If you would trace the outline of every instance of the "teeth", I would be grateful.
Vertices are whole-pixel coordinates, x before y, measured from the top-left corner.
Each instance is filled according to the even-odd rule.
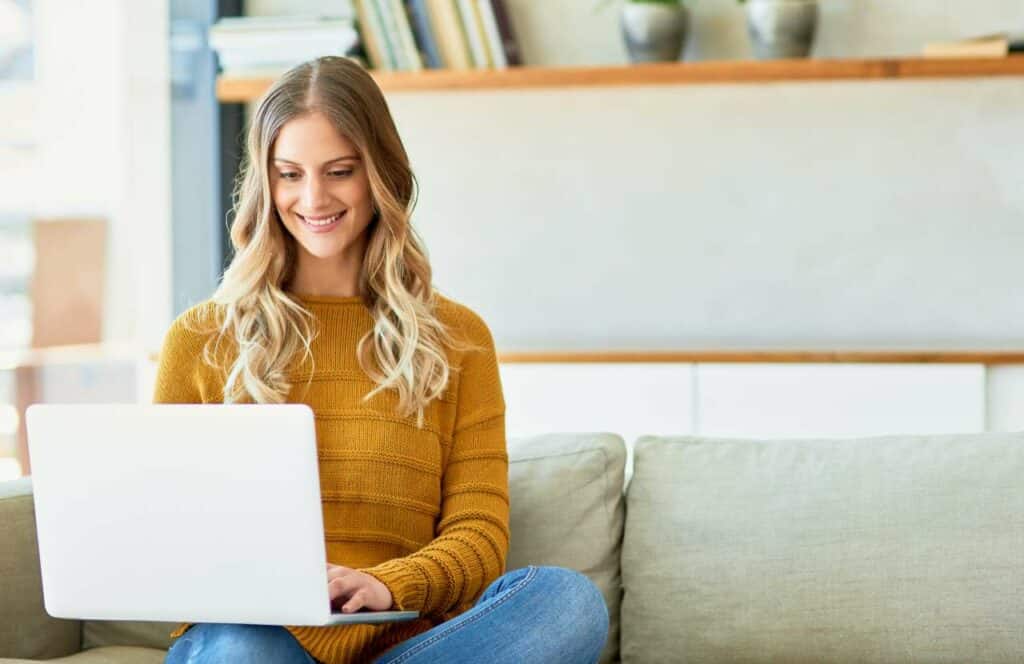
[[[343,213],[339,213],[324,219],[315,219],[308,217],[303,217],[303,220],[310,225],[315,226],[325,226],[335,222]]]

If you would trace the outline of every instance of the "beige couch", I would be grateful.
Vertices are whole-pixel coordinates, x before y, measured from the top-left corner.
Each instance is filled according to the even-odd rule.
[[[1010,434],[786,441],[723,440],[644,437],[636,445],[634,473],[624,493],[624,441],[612,434],[554,434],[510,441],[513,543],[508,567],[551,563],[585,571],[603,590],[614,622],[603,661],[645,662],[1024,662],[1024,435]],[[0,662],[56,657],[77,664],[162,662],[167,624],[53,620],[42,609],[30,488],[24,480],[0,486]]]

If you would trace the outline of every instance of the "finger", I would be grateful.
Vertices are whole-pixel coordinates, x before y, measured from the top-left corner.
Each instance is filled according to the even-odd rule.
[[[342,611],[346,613],[351,613],[357,611],[365,605],[365,598],[367,594],[366,589],[359,589],[348,602],[343,605]]]
[[[346,567],[336,566],[327,570],[327,577],[329,581],[335,579],[354,575],[353,574],[354,570]]]
[[[340,598],[346,599],[353,595],[360,587],[358,580],[351,577],[339,577],[328,582],[328,588],[329,596],[332,601]]]

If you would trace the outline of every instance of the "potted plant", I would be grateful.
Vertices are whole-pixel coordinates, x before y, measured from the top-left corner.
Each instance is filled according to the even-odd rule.
[[[689,16],[683,0],[623,0],[620,18],[620,27],[630,60],[634,63],[679,60],[684,49],[689,22]],[[610,0],[606,0],[598,6],[610,5]]]
[[[807,57],[810,53],[816,29],[818,14],[818,0],[737,0],[746,7],[747,24],[755,55],[759,59],[800,58]]]

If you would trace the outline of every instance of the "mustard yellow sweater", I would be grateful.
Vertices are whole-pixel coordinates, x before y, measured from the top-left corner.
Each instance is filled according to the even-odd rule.
[[[503,397],[492,335],[483,320],[467,307],[436,294],[439,320],[484,351],[447,351],[453,371],[445,394],[426,408],[424,428],[417,429],[415,417],[403,418],[396,415],[397,394],[387,389],[365,404],[359,401],[374,385],[358,365],[355,347],[374,321],[359,297],[299,297],[315,317],[319,332],[312,345],[314,368],[311,383],[307,364],[293,363],[289,402],[309,404],[315,414],[327,561],[363,570],[383,582],[393,595],[396,610],[417,610],[423,615],[415,621],[377,625],[285,626],[314,657],[327,664],[368,662],[392,646],[460,614],[472,606],[484,589],[504,572],[509,540],[509,505]],[[202,362],[202,348],[216,324],[216,305],[206,301],[182,314],[168,331],[160,357],[154,399],[155,403],[222,403],[224,374]],[[177,638],[190,626],[185,623],[170,635]]]

